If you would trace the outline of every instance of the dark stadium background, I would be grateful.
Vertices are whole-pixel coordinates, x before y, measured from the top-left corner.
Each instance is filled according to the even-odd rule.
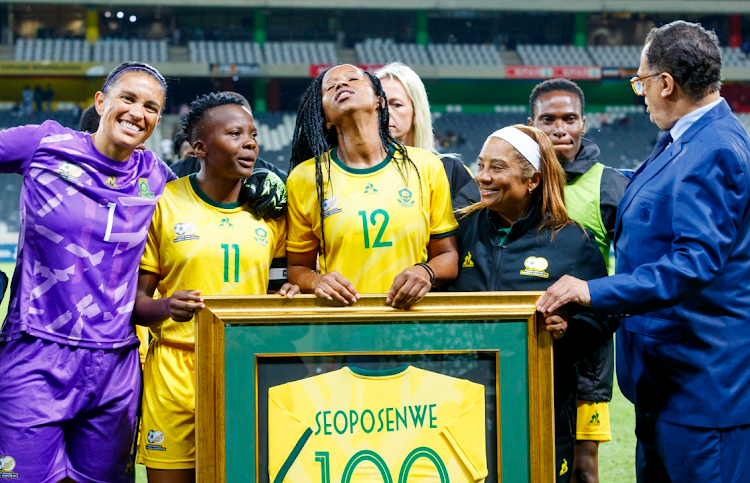
[[[439,149],[460,154],[471,167],[487,134],[502,126],[525,121],[528,114],[528,94],[543,77],[573,77],[586,94],[587,136],[602,148],[601,162],[617,168],[633,169],[649,154],[659,130],[650,123],[641,100],[632,93],[628,80],[635,72],[644,37],[651,28],[676,19],[695,20],[716,31],[723,46],[724,67],[722,93],[746,126],[750,126],[750,2],[737,0],[710,2],[694,0],[585,0],[520,2],[505,0],[384,0],[377,4],[359,0],[342,2],[291,0],[143,0],[125,5],[99,0],[79,1],[0,3],[0,129],[52,119],[76,128],[81,110],[91,105],[105,73],[124,60],[152,62],[169,80],[169,97],[163,121],[147,146],[172,162],[171,143],[187,104],[199,94],[219,90],[237,91],[250,99],[260,133],[261,157],[287,169],[294,117],[300,96],[313,76],[327,65],[344,62],[372,68],[396,60],[409,64],[421,75],[427,87]],[[611,406],[614,442],[601,445],[601,482],[632,482],[634,444],[632,407],[618,392]],[[21,177],[0,173],[0,268],[11,275],[17,239]],[[48,93],[23,106],[23,90],[37,88]],[[139,481],[145,481],[145,471],[139,467]],[[0,309],[4,317],[7,297]]]

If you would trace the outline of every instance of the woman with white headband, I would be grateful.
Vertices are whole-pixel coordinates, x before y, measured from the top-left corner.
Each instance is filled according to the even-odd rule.
[[[586,280],[607,276],[607,270],[594,238],[568,216],[563,199],[564,174],[548,136],[533,127],[517,125],[498,130],[488,137],[480,153],[476,181],[480,189],[481,201],[460,211],[458,239],[459,253],[459,275],[448,289],[454,291],[542,291],[567,273]],[[597,320],[588,307],[568,306],[561,311],[546,318],[546,327],[555,340],[554,350],[556,473],[558,483],[571,481],[575,438],[577,380],[575,363],[609,339],[619,324],[619,319]]]

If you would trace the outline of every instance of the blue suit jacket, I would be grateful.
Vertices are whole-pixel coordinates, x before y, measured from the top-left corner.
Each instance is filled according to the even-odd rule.
[[[617,375],[622,391],[639,409],[676,424],[716,428],[750,424],[750,137],[724,100],[697,121],[659,156],[647,163],[632,179],[619,206],[615,240],[617,252],[617,275],[589,282],[594,311],[603,314],[629,314],[617,334]]]

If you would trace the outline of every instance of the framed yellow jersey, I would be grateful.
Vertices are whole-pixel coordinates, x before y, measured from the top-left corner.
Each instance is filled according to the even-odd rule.
[[[273,220],[258,218],[245,207],[238,204],[222,204],[214,202],[200,189],[194,175],[169,182],[156,207],[143,256],[140,265],[140,269],[159,274],[161,279],[157,287],[159,294],[164,298],[179,290],[201,290],[201,295],[237,295],[266,294],[268,285],[269,271],[273,259],[285,257],[286,222],[284,218]],[[194,344],[194,323],[177,323],[170,319],[150,329],[155,338],[188,345]]]
[[[401,163],[399,154],[390,155],[381,163],[368,169],[355,169],[347,166],[337,157],[337,147],[330,151],[330,174],[325,167],[327,163],[322,163],[325,192],[322,217],[318,201],[314,159],[307,160],[294,169],[287,180],[289,233],[286,249],[291,252],[307,252],[322,247],[321,238],[325,231],[325,253],[319,258],[322,273],[337,271],[349,280],[360,293],[386,293],[397,274],[413,264],[427,261],[427,246],[430,239],[454,235],[458,226],[452,211],[449,184],[441,161],[433,154],[421,149],[408,147],[407,152],[417,169],[406,163],[402,169],[405,176],[397,169],[397,163]]]
[[[413,481],[468,482],[482,482],[488,475],[486,456],[485,425],[485,394],[483,385],[409,366],[383,370],[368,370],[350,367],[270,388],[268,405],[269,463],[269,482],[320,483],[340,482],[344,483],[399,482]]]

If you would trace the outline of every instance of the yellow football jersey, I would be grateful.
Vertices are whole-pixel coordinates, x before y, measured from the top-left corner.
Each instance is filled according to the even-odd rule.
[[[140,265],[141,269],[159,274],[161,278],[157,289],[162,298],[180,290],[201,290],[201,295],[225,295],[266,294],[272,258],[285,257],[286,222],[283,218],[276,220],[259,219],[243,206],[215,203],[201,190],[193,175],[168,183],[156,207],[143,256]],[[194,324],[174,322],[170,319],[150,329],[155,338],[191,345],[194,344]]]
[[[483,385],[409,366],[380,371],[369,371],[352,367],[274,387],[269,390],[268,412],[269,458],[269,481],[303,483],[447,482],[455,483],[483,481],[487,475],[485,429],[485,399]]]
[[[324,204],[325,257],[320,257],[321,272],[337,271],[349,280],[360,293],[386,293],[396,276],[406,268],[418,263],[427,261],[427,246],[430,238],[450,236],[456,232],[458,225],[452,211],[449,184],[441,161],[434,155],[424,150],[408,147],[408,154],[418,169],[418,175],[412,167],[408,168],[408,180],[406,184],[390,155],[378,165],[368,169],[356,169],[348,167],[337,157],[336,148],[330,151],[331,164],[330,182],[323,162],[323,178],[325,182],[325,195]],[[289,232],[286,249],[291,252],[307,252],[321,247],[321,218],[316,188],[314,159],[309,159],[295,168],[287,179]]]

